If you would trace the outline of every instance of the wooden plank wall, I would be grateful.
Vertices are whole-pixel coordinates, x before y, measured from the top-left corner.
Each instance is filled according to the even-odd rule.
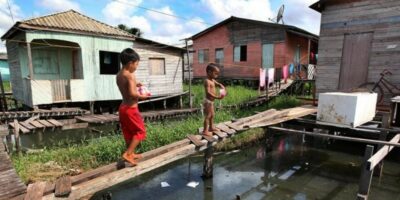
[[[372,48],[370,53],[368,81],[378,81],[380,72],[384,69],[389,69],[394,74],[388,79],[399,86],[400,82],[400,1],[396,0],[364,0],[364,1],[326,6],[322,12],[320,37],[319,46],[318,68],[316,81],[317,93],[333,91],[337,90],[339,81],[344,34],[352,33],[373,32]]]
[[[142,82],[149,90],[153,96],[173,94],[174,93],[179,93],[183,91],[182,80],[183,80],[182,73],[182,56],[179,52],[160,46],[156,46],[136,41],[134,47],[134,48],[139,54],[141,59],[138,68],[136,72],[136,76],[137,80]],[[165,75],[151,75],[149,68],[149,58],[165,58]]]
[[[12,90],[14,98],[15,98],[19,100],[23,100],[24,98],[24,88],[22,80],[21,67],[19,57],[18,43],[17,42],[13,42],[7,41],[6,46],[7,47],[8,61],[10,73],[10,81],[12,85]]]

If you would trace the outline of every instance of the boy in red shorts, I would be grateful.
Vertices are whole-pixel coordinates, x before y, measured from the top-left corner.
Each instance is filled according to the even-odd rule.
[[[122,157],[133,165],[137,164],[136,158],[137,159],[143,158],[141,154],[136,154],[135,149],[140,142],[146,138],[146,132],[144,122],[139,111],[138,106],[138,100],[146,99],[148,96],[140,95],[137,91],[137,84],[135,76],[133,73],[135,72],[138,66],[140,58],[138,54],[131,48],[127,48],[121,52],[120,56],[120,60],[122,64],[122,69],[118,73],[116,78],[118,87],[121,93],[123,99],[121,104],[119,108],[119,116],[121,127],[125,141],[127,146],[127,150],[123,153]]]

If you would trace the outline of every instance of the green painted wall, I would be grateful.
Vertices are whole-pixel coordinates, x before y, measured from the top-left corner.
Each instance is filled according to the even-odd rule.
[[[79,44],[81,51],[82,66],[83,66],[84,87],[79,87],[79,91],[73,90],[71,94],[72,101],[82,101],[105,100],[121,99],[121,96],[115,82],[116,75],[100,75],[99,52],[100,50],[104,51],[119,52],[126,48],[133,46],[133,41],[127,41],[108,38],[63,33],[47,32],[26,32],[26,40],[29,42],[36,39],[51,39],[72,42]],[[60,76],[63,78],[71,77],[72,70],[72,62],[71,53],[72,49],[66,48],[58,48],[62,50],[62,58],[60,62]],[[27,76],[29,73],[27,62],[26,49],[20,49],[21,63],[23,76]],[[51,79],[55,78],[55,75],[38,75],[37,79],[47,78]]]
[[[0,60],[0,71],[2,76],[2,80],[5,81],[9,81],[10,79],[10,75],[9,66],[7,60]]]

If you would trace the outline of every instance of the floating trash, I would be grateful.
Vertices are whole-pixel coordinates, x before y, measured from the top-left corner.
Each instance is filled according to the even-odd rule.
[[[189,187],[196,188],[199,184],[199,182],[192,181],[188,183],[187,186]]]
[[[166,187],[170,187],[169,183],[165,182],[161,182],[161,187],[164,187],[162,188]]]
[[[278,177],[278,178],[282,180],[286,180],[296,172],[296,171],[291,169],[285,172],[285,173]]]
[[[291,167],[296,170],[297,170],[301,169],[301,166],[298,165]]]

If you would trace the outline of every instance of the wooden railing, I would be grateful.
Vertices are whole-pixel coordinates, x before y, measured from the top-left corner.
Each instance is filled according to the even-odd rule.
[[[57,102],[58,101],[62,101],[69,100],[71,99],[70,80],[51,80],[51,84],[53,97],[53,101]]]

